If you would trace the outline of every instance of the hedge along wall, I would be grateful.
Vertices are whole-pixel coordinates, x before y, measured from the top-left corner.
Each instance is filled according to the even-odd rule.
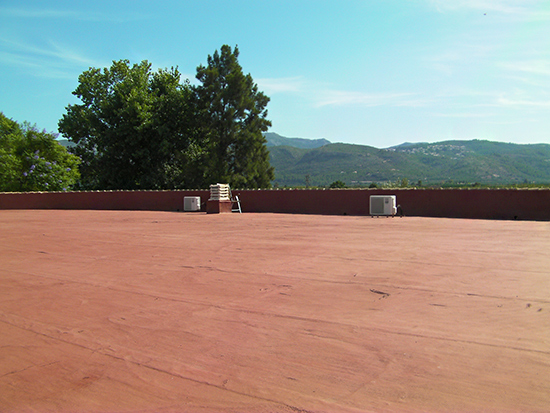
[[[494,190],[474,189],[468,190],[446,189],[398,189],[392,190],[370,189],[346,189],[324,190],[289,189],[285,190],[233,190],[233,195],[239,195],[243,212],[263,212],[338,215],[369,215],[369,195],[396,195],[405,215],[414,216],[460,218],[497,219],[550,220],[550,190]],[[0,193],[0,209],[78,209],[182,211],[184,196],[200,196],[203,212],[210,193],[206,190],[184,190],[180,191],[123,191],[16,193]]]

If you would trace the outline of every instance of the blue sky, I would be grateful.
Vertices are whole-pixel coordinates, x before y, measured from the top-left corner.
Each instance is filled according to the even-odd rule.
[[[520,143],[550,143],[550,2],[534,0],[346,0],[325,1],[287,0],[103,1],[52,1],[0,0],[0,111],[13,120],[35,122],[39,128],[57,133],[57,124],[68,104],[79,103],[71,92],[76,88],[79,74],[91,67],[108,67],[113,60],[129,59],[133,64],[147,59],[156,68],[177,66],[185,76],[194,79],[197,67],[224,44],[239,46],[241,66],[271,99],[268,108],[273,132],[289,137],[320,138],[383,148],[405,142],[482,139]]]

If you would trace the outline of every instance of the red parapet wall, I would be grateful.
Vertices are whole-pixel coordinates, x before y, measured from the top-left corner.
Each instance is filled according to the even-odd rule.
[[[396,195],[398,203],[402,208],[405,215],[414,216],[483,219],[505,219],[550,220],[550,190],[494,190],[474,189],[470,190],[450,189],[395,189],[391,190],[369,189],[337,189],[335,190],[310,190],[232,191],[241,198],[242,211],[259,212],[299,213],[337,215],[369,215],[369,200],[371,195]]]
[[[201,196],[201,209],[205,210],[209,192],[202,190],[189,190],[187,191],[97,191],[75,192],[43,192],[21,193],[0,193],[0,209],[79,209],[102,210],[150,210],[183,211],[183,200],[185,196]]]
[[[261,212],[336,215],[369,215],[369,200],[371,195],[396,195],[397,203],[401,205],[405,215],[412,216],[486,219],[550,220],[550,190],[497,190],[473,189],[469,190],[451,189],[338,189],[324,190],[289,189],[285,190],[233,190],[233,194],[239,196],[243,212]],[[201,210],[205,212],[209,194],[208,190],[180,190],[176,191],[104,191],[78,192],[0,193],[0,209],[78,209],[183,211],[183,200],[185,196],[199,196],[201,200]]]

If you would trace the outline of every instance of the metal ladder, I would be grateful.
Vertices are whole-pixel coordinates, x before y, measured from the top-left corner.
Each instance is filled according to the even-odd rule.
[[[237,212],[242,213],[242,211],[239,197],[238,195],[234,197],[233,196],[230,188],[230,199],[232,203],[232,212]]]

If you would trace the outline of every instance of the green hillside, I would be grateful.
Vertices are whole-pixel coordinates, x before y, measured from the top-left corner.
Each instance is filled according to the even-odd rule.
[[[366,187],[373,183],[382,184],[406,180],[412,185],[417,185],[420,180],[423,185],[461,184],[472,184],[477,183],[490,185],[531,183],[540,184],[550,184],[550,144],[534,144],[524,145],[480,140],[464,141],[447,141],[432,143],[406,143],[391,148],[381,149],[369,146],[338,143],[331,143],[325,139],[316,139],[286,138],[274,133],[266,133],[267,146],[270,152],[271,165],[275,168],[275,184],[281,187],[286,186],[293,187],[306,185],[306,176],[310,186],[327,186],[336,181],[342,181],[348,186]],[[59,141],[65,146],[71,145],[66,141]]]
[[[512,184],[527,183],[550,183],[550,144],[523,145],[476,140],[472,141],[449,141],[434,143],[405,144],[385,149],[379,149],[367,146],[336,143],[312,149],[303,149],[284,146],[270,147],[271,163],[275,168],[275,178],[274,183],[280,186],[302,186],[306,184],[306,175],[311,186],[326,186],[339,179],[349,186],[367,186],[373,182],[378,184],[406,180],[412,184],[434,185],[448,183]]]
[[[263,134],[267,141],[266,147],[277,146],[291,146],[296,148],[311,149],[320,147],[332,143],[325,139],[316,139],[294,138],[287,138],[272,132],[268,132]]]

